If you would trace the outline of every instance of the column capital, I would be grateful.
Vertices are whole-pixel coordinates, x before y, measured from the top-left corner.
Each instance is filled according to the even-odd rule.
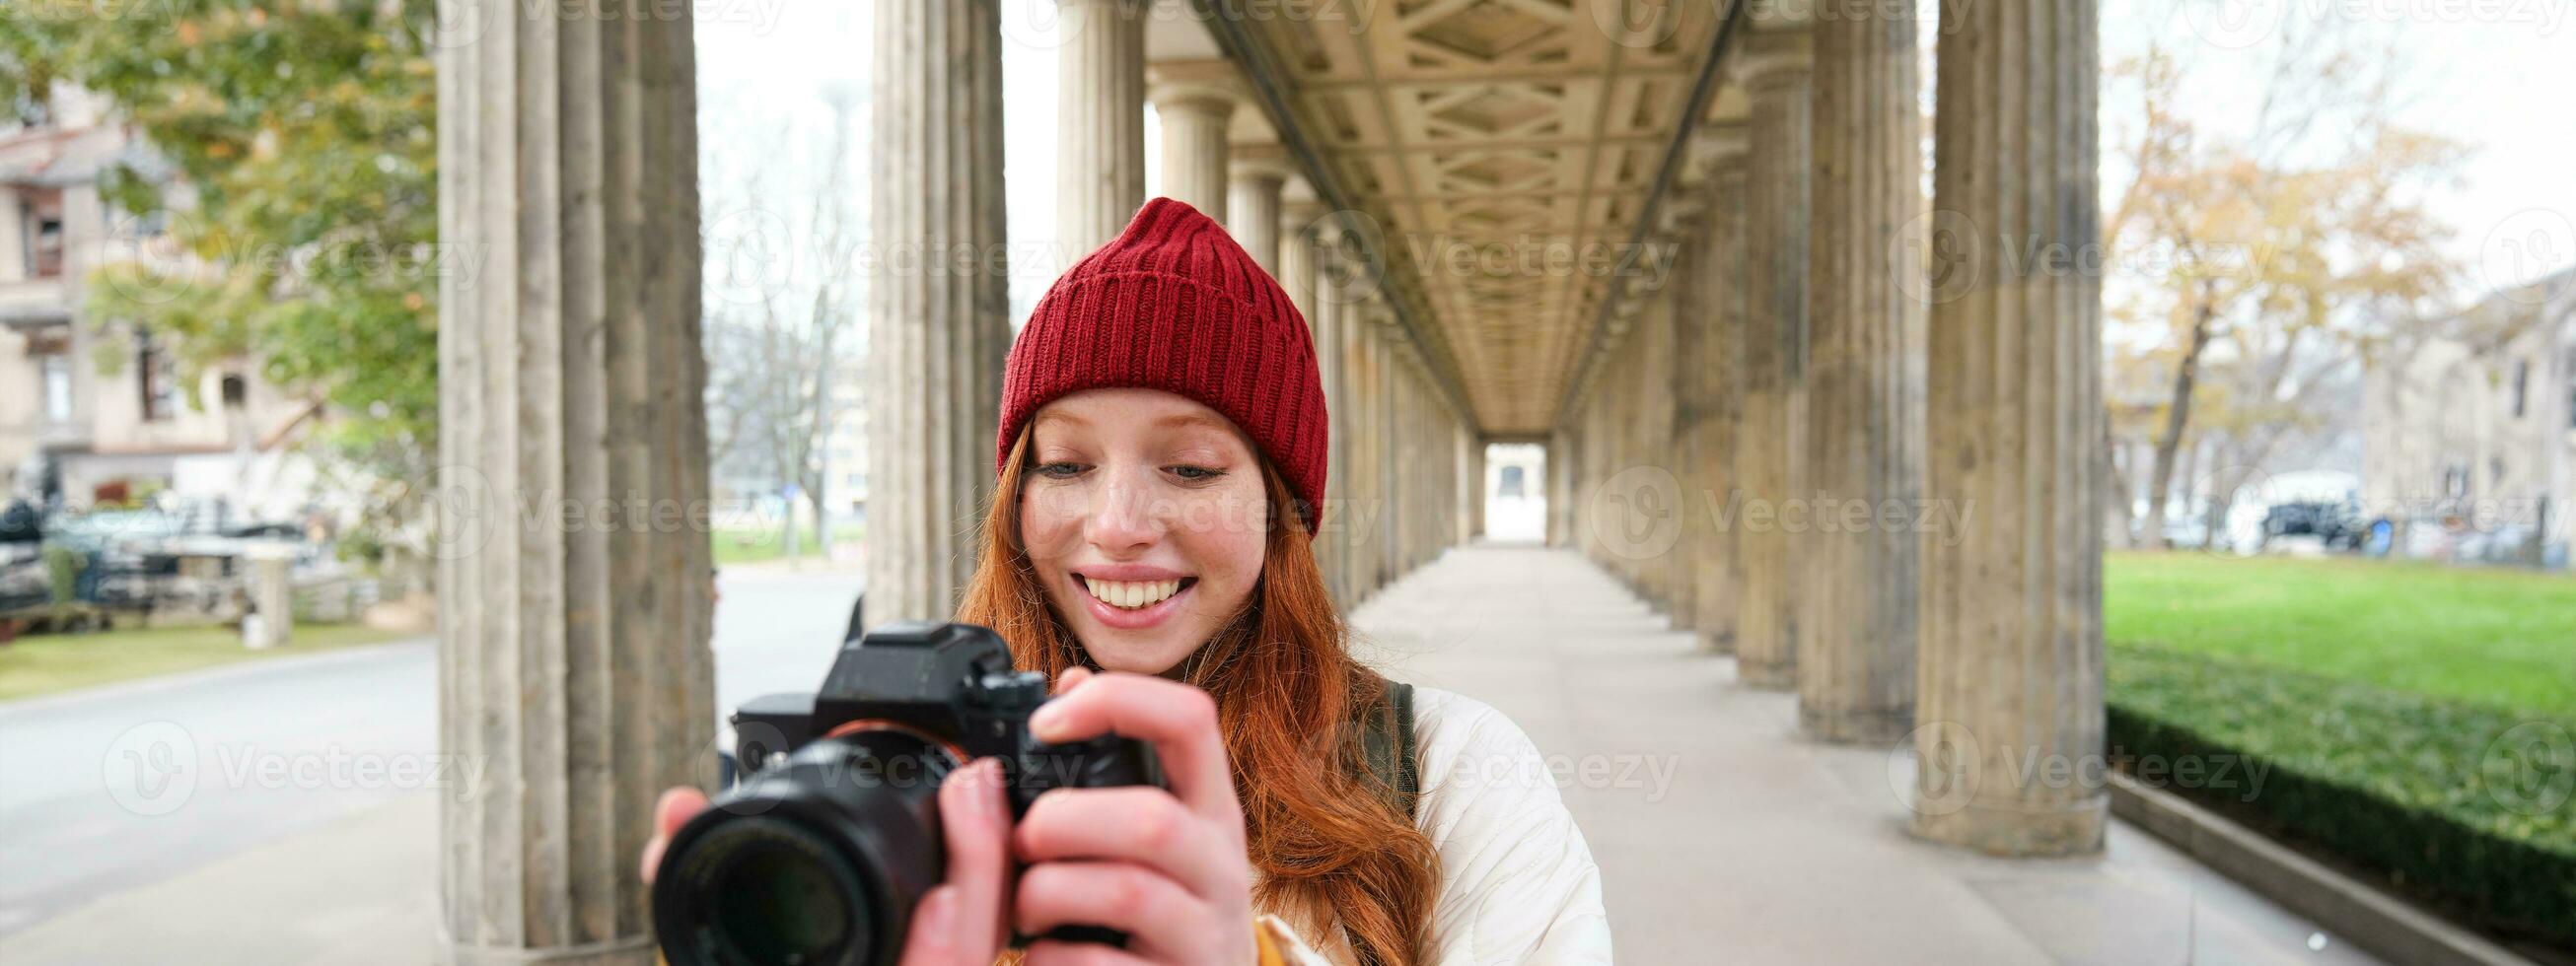
[[[1749,126],[1740,120],[1722,123],[1704,123],[1694,132],[1690,146],[1691,158],[1694,163],[1712,171],[1740,165],[1750,148]]]
[[[1812,68],[1811,42],[1808,31],[1800,29],[1754,31],[1747,37],[1737,52],[1733,74],[1749,90],[1757,91],[1806,81]]]
[[[1246,99],[1243,81],[1233,64],[1224,60],[1158,61],[1147,66],[1147,100],[1161,113],[1176,110],[1190,110],[1229,118],[1236,107]]]
[[[1283,204],[1287,203],[1284,190],[1290,181],[1299,177],[1297,169],[1282,158],[1272,154],[1262,153],[1248,156],[1237,154],[1228,161],[1228,175],[1230,180],[1240,182],[1277,181],[1283,190]],[[1258,149],[1236,148],[1237,152]]]

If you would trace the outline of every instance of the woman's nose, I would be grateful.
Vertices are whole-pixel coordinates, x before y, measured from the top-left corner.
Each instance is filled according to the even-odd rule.
[[[1116,473],[1098,492],[1085,527],[1087,541],[1105,549],[1120,550],[1151,544],[1160,538],[1161,525],[1150,483],[1131,473]]]

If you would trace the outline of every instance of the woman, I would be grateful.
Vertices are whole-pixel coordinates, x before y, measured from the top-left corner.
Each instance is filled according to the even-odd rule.
[[[1103,924],[1131,934],[1126,949],[1037,942],[1027,963],[1288,964],[1292,966],[1608,962],[1610,945],[1595,866],[1529,739],[1491,707],[1429,687],[1410,691],[1418,797],[1363,762],[1366,714],[1392,714],[1403,692],[1354,661],[1310,548],[1325,490],[1328,421],[1311,336],[1281,288],[1213,221],[1181,202],[1156,198],[1113,240],[1066,272],[1038,305],[1009,353],[997,450],[1000,482],[984,522],[983,552],[956,619],[996,628],[1021,666],[1054,676],[1058,695],[1032,724],[1041,739],[1067,742],[1112,731],[1156,745],[1171,788],[1053,790],[1012,826],[989,761],[954,776],[939,795],[950,861],[946,883],[923,898],[905,951],[906,966],[992,963],[1010,929],[1032,936],[1061,923]],[[706,803],[695,790],[675,789],[662,799],[657,826],[667,836]],[[662,845],[647,846],[648,873]]]

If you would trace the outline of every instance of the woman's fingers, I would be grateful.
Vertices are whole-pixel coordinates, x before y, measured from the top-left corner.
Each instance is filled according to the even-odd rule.
[[[1055,684],[1054,693],[1061,694],[1073,688],[1093,676],[1094,672],[1086,667],[1069,667],[1060,673]]]
[[[667,789],[660,796],[655,807],[654,834],[645,845],[641,859],[641,879],[648,884],[653,882],[670,838],[689,820],[708,806],[708,797],[700,790],[692,787],[680,786]]]
[[[1240,813],[1222,740],[1217,731],[1215,701],[1204,691],[1191,685],[1130,673],[1095,674],[1042,705],[1031,722],[1031,732],[1040,740],[1059,743],[1083,740],[1109,733],[1149,742],[1156,748],[1166,777],[1178,797],[1203,817],[1226,820],[1239,829]]]
[[[1095,943],[1073,943],[1049,940],[1042,940],[1028,946],[1024,966],[1155,966],[1152,962],[1136,954]]]
[[[1208,823],[1166,792],[1148,786],[1093,789],[1056,789],[1040,796],[1012,830],[1014,856],[1025,865],[1068,859],[1118,860],[1153,868],[1204,898],[1216,898],[1245,889],[1238,863],[1230,862],[1223,850],[1234,846],[1216,839]]]
[[[1021,876],[1013,909],[1014,924],[1021,933],[1034,936],[1063,925],[1101,926],[1129,933],[1128,948],[1149,957],[1169,959],[1205,945],[1201,937],[1174,934],[1176,930],[1189,930],[1205,917],[1198,914],[1204,904],[1171,880],[1147,868],[1126,862],[1053,862],[1032,866]]]
[[[1003,940],[1003,909],[1008,877],[1009,819],[997,760],[987,758],[972,763],[949,776],[939,791],[938,802],[947,854],[946,883],[923,897],[907,936],[903,966],[956,966],[991,963]],[[933,906],[930,899],[942,892],[941,905]]]

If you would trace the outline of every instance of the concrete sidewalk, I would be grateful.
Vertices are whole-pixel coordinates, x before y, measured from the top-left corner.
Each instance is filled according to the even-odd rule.
[[[1456,549],[1387,589],[1354,614],[1368,656],[1399,678],[1475,696],[1513,717],[1568,777],[1564,793],[1600,864],[1621,963],[1880,964],[2220,964],[2369,963],[2375,960],[2201,867],[2127,824],[2113,824],[2105,856],[2085,860],[2005,861],[1947,849],[1909,836],[1906,792],[1914,781],[1911,755],[1816,744],[1797,738],[1794,696],[1739,688],[1732,659],[1706,655],[1608,575],[1570,551],[1480,544]]]
[[[1573,779],[1565,793],[1600,862],[1621,962],[1649,964],[2262,964],[2374,962],[2122,823],[2111,828],[2108,853],[2099,859],[2019,862],[1985,859],[1920,842],[1907,835],[1903,792],[1912,782],[1910,757],[1798,740],[1793,698],[1737,688],[1731,660],[1702,654],[1608,576],[1570,552],[1501,546],[1461,547],[1388,589],[1355,614],[1370,656],[1401,678],[1470,694],[1509,713]],[[0,961],[16,966],[63,963],[428,964],[437,902],[436,799],[425,792],[68,911],[0,938]]]

